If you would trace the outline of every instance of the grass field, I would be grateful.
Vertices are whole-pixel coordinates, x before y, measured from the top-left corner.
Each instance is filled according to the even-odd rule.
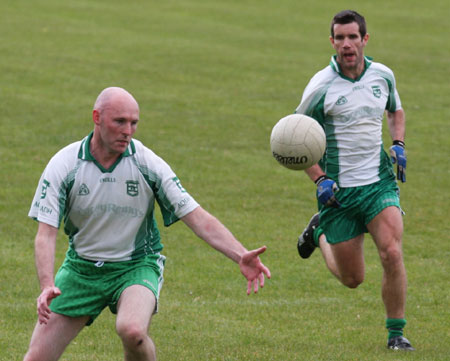
[[[141,107],[141,120],[136,136],[170,163],[188,191],[208,210],[222,220],[248,248],[268,245],[262,261],[271,268],[273,277],[258,295],[245,296],[246,283],[237,266],[196,238],[182,223],[161,230],[167,261],[159,314],[154,317],[150,331],[161,361],[234,360],[346,360],[448,360],[450,352],[450,259],[449,193],[450,43],[448,39],[450,7],[447,0],[345,1],[244,0],[238,1],[175,0],[159,1],[78,0],[1,1],[0,7],[0,98],[1,123],[0,140],[0,360],[22,360],[36,320],[35,300],[39,293],[33,258],[33,240],[37,225],[26,217],[40,175],[51,156],[64,145],[83,138],[92,129],[91,108],[99,90],[112,85],[124,87],[134,94]],[[341,286],[326,269],[318,251],[307,261],[299,259],[295,246],[296,238],[315,210],[314,186],[303,172],[288,171],[276,164],[269,151],[270,130],[279,118],[293,112],[310,77],[328,64],[332,51],[328,39],[331,16],[345,8],[353,8],[365,14],[371,39],[365,53],[394,69],[407,118],[408,182],[401,185],[402,207],[406,210],[404,248],[409,282],[406,335],[418,350],[414,354],[394,353],[385,349],[384,313],[380,295],[381,268],[374,245],[368,236],[365,243],[366,281],[355,291]],[[66,351],[61,360],[122,360],[122,345],[114,330],[114,318],[107,309],[91,327],[85,329]],[[67,239],[60,231],[56,262],[59,267],[67,247]]]

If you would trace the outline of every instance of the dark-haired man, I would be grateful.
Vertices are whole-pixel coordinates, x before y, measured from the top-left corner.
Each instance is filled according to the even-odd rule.
[[[354,11],[346,10],[335,15],[331,24],[331,43],[336,52],[329,65],[312,78],[306,88],[296,112],[312,116],[322,125],[326,133],[327,145],[325,155],[319,163],[306,170],[307,175],[317,184],[317,196],[319,203],[319,213],[314,215],[298,240],[297,246],[301,258],[308,258],[315,248],[319,246],[328,269],[346,286],[353,289],[363,282],[365,270],[363,250],[364,233],[370,233],[377,247],[383,268],[382,297],[386,312],[386,326],[388,330],[388,349],[415,350],[403,335],[403,329],[406,324],[405,311],[407,281],[402,252],[402,239],[403,227],[398,188],[391,162],[397,163],[397,179],[405,183],[406,157],[404,150],[405,120],[393,73],[389,68],[364,56],[364,50],[369,38],[364,17]],[[383,149],[382,134],[382,122],[385,114],[393,144],[390,148],[390,158]]]

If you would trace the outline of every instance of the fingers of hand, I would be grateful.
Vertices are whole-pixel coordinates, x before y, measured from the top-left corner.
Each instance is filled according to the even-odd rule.
[[[266,267],[262,262],[260,268],[262,272],[260,276],[260,277],[262,276],[264,280],[264,273],[270,280],[271,276],[271,273],[268,267]]]
[[[242,260],[245,264],[246,263],[250,264],[256,260],[259,261],[258,256],[266,251],[267,247],[265,246],[264,246],[257,249],[249,251],[245,254],[243,255]]]
[[[56,287],[51,287],[43,290],[37,300],[37,310],[39,322],[41,324],[46,324],[50,317],[51,311],[49,307],[52,300],[60,295],[61,291]]]
[[[340,208],[341,205],[334,195],[327,201],[326,205],[332,207],[336,208]]]
[[[48,314],[42,314],[38,313],[38,319],[40,324],[47,324],[50,317],[50,315]]]
[[[266,245],[255,250],[250,251],[243,255],[240,264],[245,265],[252,267],[260,268],[261,262],[259,258],[259,255],[265,252],[267,248]]]
[[[406,172],[405,168],[400,165],[398,165],[397,170],[397,179],[404,183],[405,181],[406,183]]]
[[[339,190],[339,189],[338,185],[334,182],[333,181],[332,188],[331,186],[333,194],[338,192]]]
[[[264,286],[265,281],[264,274],[262,273],[260,273],[259,278],[259,283],[261,288],[265,287]]]
[[[258,255],[264,252],[268,248],[265,246],[253,251],[252,256],[253,256],[251,260],[248,264],[250,265],[253,261],[252,267],[255,267],[258,271],[259,269],[260,275],[266,274],[265,275],[269,278],[271,278],[271,274],[269,268],[264,265],[259,258]]]
[[[254,253],[254,255],[258,256],[266,251],[267,247],[265,246],[263,246],[259,248],[250,252]]]
[[[402,182],[406,182],[406,166],[407,160],[406,155],[404,152],[403,148],[394,146],[390,148],[390,152],[391,160],[393,164],[397,164],[397,179],[401,181]]]
[[[406,155],[404,148],[398,145],[393,145],[390,149],[390,157],[393,164],[397,164],[398,165],[397,170],[397,179],[402,180],[402,182],[404,182],[402,172],[404,173],[404,169],[406,168],[406,164],[407,160]]]
[[[39,322],[41,324],[46,324],[50,316],[51,311],[50,310],[47,303],[47,299],[40,296],[37,301],[37,310]]]
[[[395,164],[397,160],[397,156],[395,150],[394,151],[391,147],[390,151],[390,155],[392,163]]]
[[[327,206],[333,206],[333,205],[336,201],[336,199],[334,195],[331,197],[330,197],[326,203]]]
[[[252,286],[252,281],[250,280],[248,280],[247,287],[247,295],[250,295]]]
[[[260,286],[262,289],[264,286],[264,274],[262,273],[260,273],[256,278],[252,280],[248,280],[247,287],[247,295],[250,295],[253,287],[253,292],[256,293],[258,292]]]
[[[253,282],[254,289],[254,293],[257,293],[258,291],[258,281],[256,278]]]

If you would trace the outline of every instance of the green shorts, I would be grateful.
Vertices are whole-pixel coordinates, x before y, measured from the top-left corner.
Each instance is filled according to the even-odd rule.
[[[342,188],[336,193],[336,197],[341,204],[341,208],[325,207],[320,208],[320,229],[317,231],[325,233],[328,243],[334,244],[346,241],[364,233],[368,232],[367,225],[372,219],[384,209],[390,206],[397,206],[400,210],[399,189],[395,181],[390,179],[379,181],[369,185],[356,187]]]
[[[163,276],[165,257],[159,254],[151,255],[135,260],[119,262],[94,262],[79,258],[73,249],[69,249],[62,265],[55,276],[55,284],[61,291],[61,295],[53,300],[50,307],[53,312],[72,317],[91,316],[87,324],[89,326],[107,305],[112,312],[116,313],[119,298],[124,289],[132,285],[141,285],[150,289],[156,297],[157,303],[154,313],[156,313],[160,291],[163,283]]]

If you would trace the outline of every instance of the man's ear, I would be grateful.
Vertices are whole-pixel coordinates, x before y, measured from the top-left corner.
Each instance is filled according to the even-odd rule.
[[[362,40],[364,44],[364,46],[366,46],[370,36],[368,35],[370,34],[366,33]]]
[[[94,124],[99,125],[100,121],[100,115],[99,111],[94,109],[92,115],[93,120]]]

